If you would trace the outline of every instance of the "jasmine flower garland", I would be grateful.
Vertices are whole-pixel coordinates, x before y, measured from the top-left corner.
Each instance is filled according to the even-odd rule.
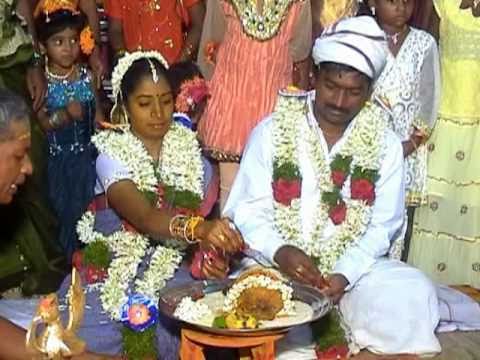
[[[273,116],[275,122],[274,129],[274,161],[292,162],[298,165],[298,138],[307,139],[308,154],[317,176],[317,184],[320,191],[316,214],[310,236],[302,236],[302,223],[300,213],[300,198],[292,200],[291,205],[286,206],[274,200],[274,211],[275,227],[286,242],[299,248],[316,259],[319,269],[323,273],[328,273],[332,271],[338,259],[352,242],[364,234],[371,219],[373,204],[361,199],[343,198],[339,190],[337,194],[340,205],[345,207],[344,219],[335,226],[335,231],[329,239],[323,239],[325,228],[330,220],[329,212],[332,208],[323,195],[333,193],[336,187],[332,180],[332,170],[326,159],[315,129],[310,127],[304,114],[305,101],[295,97],[286,97],[281,96]],[[373,179],[380,167],[386,125],[382,109],[372,104],[367,104],[361,112],[356,117],[352,128],[340,149],[339,155],[343,159],[352,160],[349,169],[355,169],[346,175],[352,182],[352,176],[366,176],[371,173]]]
[[[283,176],[278,173],[278,169],[282,169],[289,168],[293,174],[289,174],[290,179],[295,176],[301,180],[300,171],[298,166],[299,160],[298,150],[300,132],[299,127],[304,121],[306,110],[306,102],[300,98],[287,96],[280,96],[273,116],[274,126],[274,132],[273,143],[275,150],[273,162],[274,164],[274,173],[273,180],[276,181]],[[274,200],[274,219],[276,227],[280,234],[285,240],[290,241],[299,238],[301,233],[300,228],[296,225],[301,222],[300,215],[300,210],[301,202],[299,198],[291,199],[290,207]]]

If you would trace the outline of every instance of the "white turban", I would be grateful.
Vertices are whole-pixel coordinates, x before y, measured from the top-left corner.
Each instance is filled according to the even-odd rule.
[[[329,62],[347,65],[363,73],[375,81],[381,73],[387,61],[388,47],[385,34],[372,17],[368,16],[357,17],[345,19],[327,28],[315,42],[312,53],[315,64],[317,65],[323,62]]]

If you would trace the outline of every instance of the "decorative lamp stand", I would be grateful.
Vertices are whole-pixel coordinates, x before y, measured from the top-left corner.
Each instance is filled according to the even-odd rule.
[[[181,335],[180,360],[206,360],[203,351],[205,346],[239,349],[240,356],[240,360],[245,360],[249,359],[256,360],[275,360],[275,342],[286,335],[286,331],[267,334],[263,333],[257,336],[253,335],[246,336],[228,335],[217,335],[190,329],[182,328]]]

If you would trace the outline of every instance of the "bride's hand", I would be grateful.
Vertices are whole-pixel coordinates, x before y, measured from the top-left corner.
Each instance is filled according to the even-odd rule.
[[[219,220],[205,221],[198,225],[195,231],[195,235],[201,242],[201,247],[208,250],[209,248],[216,249],[221,253],[235,254],[244,248],[244,242],[241,235],[227,218]]]
[[[203,278],[208,279],[223,279],[227,277],[229,270],[229,256],[223,256],[217,253],[213,252],[207,252],[204,259],[202,264],[201,271]]]

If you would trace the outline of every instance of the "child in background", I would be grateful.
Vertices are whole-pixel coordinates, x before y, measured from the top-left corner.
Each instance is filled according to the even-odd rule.
[[[84,18],[73,5],[59,2],[52,5],[46,2],[39,5],[44,7],[40,9],[36,24],[41,51],[45,54],[45,73],[48,85],[45,107],[38,111],[37,116],[41,126],[47,134],[49,148],[48,155],[48,175],[49,197],[59,221],[58,244],[70,259],[77,245],[76,223],[92,199],[95,182],[95,150],[90,140],[95,128],[95,119],[101,120],[102,115],[97,105],[95,89],[91,72],[83,65],[78,63],[81,50],[87,54],[93,50],[94,44],[93,37],[88,27],[84,29]]]
[[[174,120],[179,122],[191,129],[195,130],[204,111],[210,94],[207,84],[196,64],[192,62],[181,62],[171,66],[169,70],[169,80],[172,85],[172,90],[175,97],[175,107]]]
[[[415,4],[415,0],[370,0],[371,10],[380,26],[386,33],[390,51],[386,67],[375,85],[374,95],[385,101],[390,107],[390,124],[393,131],[399,136],[402,141],[405,159],[406,204],[409,209],[409,225],[411,226],[414,208],[426,202],[427,149],[425,143],[435,124],[440,97],[440,76],[438,52],[435,40],[431,35],[424,31],[408,26]],[[402,253],[404,232],[392,248],[392,257],[399,259]]]

